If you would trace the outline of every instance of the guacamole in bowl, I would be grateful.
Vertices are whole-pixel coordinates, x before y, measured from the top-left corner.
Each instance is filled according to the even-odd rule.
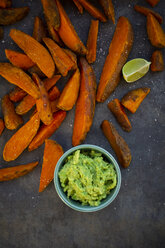
[[[111,154],[104,149],[100,147],[93,145],[80,145],[72,148],[63,154],[56,166],[54,176],[54,182],[56,190],[59,196],[64,203],[73,209],[78,211],[85,212],[92,212],[97,211],[104,208],[110,204],[116,197],[119,191],[121,183],[121,175],[119,167],[116,161]]]

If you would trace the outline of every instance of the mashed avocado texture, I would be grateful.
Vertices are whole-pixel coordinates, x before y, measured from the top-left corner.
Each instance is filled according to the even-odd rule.
[[[68,156],[62,168],[59,173],[59,177],[63,190],[67,193],[68,199],[70,196],[73,200],[80,201],[84,205],[97,206],[100,204],[101,200],[105,198],[116,185],[117,183],[117,175],[115,169],[113,165],[104,160],[102,154],[94,151],[82,151],[78,150],[72,154],[73,155]]]

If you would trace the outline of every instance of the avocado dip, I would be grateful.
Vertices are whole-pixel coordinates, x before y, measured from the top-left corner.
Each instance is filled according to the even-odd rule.
[[[68,156],[62,168],[59,173],[59,177],[61,185],[68,198],[70,197],[74,200],[79,201],[83,205],[98,206],[102,199],[106,198],[109,193],[110,193],[111,189],[115,188],[117,181],[117,174],[113,165],[113,164],[109,163],[103,158],[102,154],[93,150],[88,151],[84,151],[76,150],[72,155]]]

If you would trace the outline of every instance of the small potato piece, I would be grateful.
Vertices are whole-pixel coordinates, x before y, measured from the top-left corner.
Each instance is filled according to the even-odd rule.
[[[162,51],[158,50],[157,50],[153,52],[151,59],[151,69],[153,72],[158,71],[163,71],[164,69],[164,64]]]
[[[36,16],[34,21],[33,34],[33,38],[37,40],[39,42],[41,42],[43,38],[47,36],[47,33],[44,25],[41,19],[37,16]]]
[[[9,97],[12,102],[18,102],[22,100],[27,94],[25,91],[18,87],[16,87],[9,93]]]
[[[144,99],[149,93],[150,92],[150,88],[149,88],[143,87],[145,88],[140,88],[130,91],[122,98],[121,103],[124,107],[128,109],[130,112],[135,113]]]
[[[112,21],[115,25],[115,14],[114,7],[112,1],[113,0],[99,0],[99,1],[103,8],[105,13],[108,18],[108,19],[112,20]]]
[[[157,19],[160,24],[164,23],[163,22],[163,20],[162,16],[159,16],[161,15],[157,13],[151,9],[138,5],[135,5],[134,8],[136,11],[146,16],[150,13]]]
[[[38,162],[33,162],[28,164],[11,167],[5,168],[0,169],[0,182],[2,182],[12,180],[25,175],[32,171],[38,164]]]
[[[153,7],[155,7],[160,1],[161,0],[145,0]]]
[[[77,69],[67,83],[62,92],[59,98],[58,104],[57,106],[58,108],[63,110],[68,111],[72,109],[77,100],[78,95],[80,86],[80,73],[78,67]]]
[[[65,118],[66,116],[66,112],[61,110],[56,112],[53,115],[53,120],[50,125],[45,125],[43,124],[40,128],[38,132],[30,144],[28,150],[31,151],[36,149],[44,143],[45,139],[47,139],[58,129]]]
[[[5,52],[6,56],[12,65],[13,64],[15,66],[20,68],[24,70],[27,70],[36,64],[25,54],[21,53],[17,51],[6,49],[5,48]]]
[[[54,176],[54,171],[57,163],[60,158],[63,154],[64,153],[62,147],[53,140],[50,140],[46,139],[45,142],[45,146],[43,160],[42,169],[41,173],[40,180],[39,192],[42,192],[50,183],[53,180]]]
[[[5,161],[12,161],[18,158],[21,154],[27,147],[29,145],[33,138],[36,134],[38,130],[40,125],[40,121],[38,113],[36,113],[31,119],[14,134],[6,144],[3,151],[3,157]]]
[[[29,12],[29,7],[22,7],[20,8],[16,8],[4,9],[0,9],[0,25],[11,25],[23,19]]]
[[[132,159],[131,152],[126,142],[125,141],[119,134],[115,128],[112,124],[113,123],[106,121],[108,120],[104,120],[101,125],[101,128],[105,136],[109,142],[112,148],[115,152],[120,164],[123,168],[127,168],[130,164]]]
[[[147,16],[147,29],[148,37],[152,45],[158,48],[162,48],[165,47],[165,34],[162,28],[157,20],[153,15],[149,13]]]
[[[124,131],[130,132],[132,128],[131,124],[125,112],[123,107],[120,102],[119,99],[115,99],[110,102],[109,101],[108,107],[114,115]]]
[[[10,100],[9,96],[7,95],[5,95],[2,99],[2,113],[3,111],[5,125],[7,129],[12,130],[17,129],[23,122],[23,121],[22,117],[16,114],[15,110],[14,105]]]
[[[5,127],[4,121],[1,119],[0,120],[0,135],[1,135]]]

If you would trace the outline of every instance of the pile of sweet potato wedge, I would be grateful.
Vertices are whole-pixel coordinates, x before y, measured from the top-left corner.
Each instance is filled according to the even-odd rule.
[[[3,155],[4,160],[9,162],[18,158],[27,147],[29,152],[40,147],[45,141],[45,146],[40,181],[39,192],[43,191],[52,180],[55,167],[59,159],[63,153],[62,147],[54,141],[48,139],[58,129],[69,111],[76,105],[72,141],[73,146],[81,144],[85,139],[92,125],[95,111],[96,102],[104,102],[116,88],[120,82],[121,72],[122,68],[126,62],[133,45],[134,36],[132,26],[128,19],[122,16],[118,19],[116,28],[111,43],[110,41],[109,52],[106,58],[99,83],[97,88],[95,75],[91,64],[95,62],[96,58],[98,30],[99,26],[99,21],[106,22],[108,17],[115,24],[115,14],[113,5],[111,0],[99,0],[106,15],[86,0],[73,0],[73,1],[82,15],[84,8],[97,20],[92,19],[86,47],[81,41],[63,7],[59,0],[41,0],[42,4],[47,28],[39,17],[35,17],[33,33],[31,36],[19,30],[15,29],[10,29],[10,36],[23,52],[19,52],[7,49],[5,51],[9,63],[0,63],[0,75],[8,81],[16,86],[11,92],[2,98],[2,110],[4,117],[4,121],[0,118],[0,134],[6,128],[12,130],[18,129],[13,136],[9,139],[4,148]],[[121,100],[115,99],[108,103],[108,107],[115,116],[124,131],[130,132],[132,128],[131,124],[123,108],[125,107],[134,114],[151,89],[148,88],[138,88],[126,94]],[[127,144],[110,122],[104,120],[101,125],[103,132],[109,141],[116,154],[121,165],[125,168],[129,166],[131,161],[131,153]],[[36,167],[39,162],[35,162],[25,165],[21,165],[10,168],[0,169],[0,181],[10,180],[26,174]],[[66,77],[69,73],[71,76],[61,92],[56,85],[61,77]],[[153,17],[158,19],[157,23],[162,21],[161,17],[153,11],[148,14],[147,10],[142,10],[143,14],[147,13],[147,17],[149,22],[153,21]],[[34,110],[28,122],[19,128],[18,127],[23,124],[22,116],[30,111],[34,106]],[[161,39],[152,41],[152,33],[149,37],[152,43],[157,42],[161,47],[164,41],[160,36],[160,32],[158,29],[158,37]],[[1,3],[10,1],[0,1],[1,8]],[[149,29],[148,34],[153,32]]]

